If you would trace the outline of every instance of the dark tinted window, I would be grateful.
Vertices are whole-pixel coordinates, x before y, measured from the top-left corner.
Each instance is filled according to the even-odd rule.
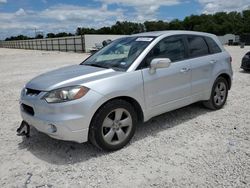
[[[185,59],[186,57],[184,41],[183,41],[182,37],[176,36],[171,36],[173,37],[168,37],[160,41],[149,53],[146,57],[143,63],[144,63],[144,66],[141,67],[148,67],[153,58],[168,58],[173,62],[179,61]]]
[[[215,53],[220,53],[221,51],[220,47],[219,47],[215,41],[211,38],[209,37],[207,37],[205,38],[207,43],[209,47],[210,53],[214,54]]]
[[[190,57],[196,57],[203,56],[209,54],[208,46],[207,45],[204,39],[202,38],[204,37],[198,36],[188,36],[187,39],[188,39],[189,49],[189,53]]]

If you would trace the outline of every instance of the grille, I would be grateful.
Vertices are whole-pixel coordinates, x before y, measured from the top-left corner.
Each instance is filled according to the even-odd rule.
[[[32,89],[26,88],[26,95],[32,96],[36,96],[40,94],[41,91]]]
[[[34,112],[33,108],[27,105],[23,104],[21,105],[23,109],[26,113],[31,115],[34,116]]]

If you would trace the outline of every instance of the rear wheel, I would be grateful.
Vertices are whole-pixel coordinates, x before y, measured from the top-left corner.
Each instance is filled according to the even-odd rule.
[[[107,103],[98,110],[94,116],[90,127],[89,138],[92,143],[98,147],[102,149],[111,151],[113,150],[117,150],[123,147],[130,141],[134,134],[137,118],[134,108],[131,104],[123,100],[114,100]]]
[[[210,98],[209,100],[204,102],[204,105],[208,108],[212,109],[213,110],[221,109],[224,105],[227,99],[228,93],[228,84],[225,78],[221,77],[220,77],[218,78],[217,78],[213,86]]]

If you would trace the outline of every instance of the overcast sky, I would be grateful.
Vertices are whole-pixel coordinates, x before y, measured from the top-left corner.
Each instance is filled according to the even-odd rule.
[[[142,22],[146,20],[162,20],[169,21],[176,18],[181,19],[192,14],[211,13],[222,11],[240,11],[250,7],[250,0],[60,0],[0,0],[0,40],[12,35],[24,34],[25,35],[34,36],[35,29],[43,31],[44,33],[53,32],[57,33],[64,31],[74,33],[77,27],[92,27],[96,28],[113,25],[117,21],[127,21]]]

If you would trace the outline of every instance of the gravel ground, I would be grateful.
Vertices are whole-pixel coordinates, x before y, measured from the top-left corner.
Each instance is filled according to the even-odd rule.
[[[0,187],[105,187],[210,187],[250,187],[250,78],[250,74],[240,70],[240,62],[243,54],[250,50],[250,46],[243,49],[237,47],[226,47],[233,58],[234,79],[232,88],[229,94],[228,101],[224,108],[218,111],[211,111],[204,108],[199,104],[195,104],[158,116],[139,126],[134,137],[128,146],[116,152],[108,153],[99,150],[88,143],[80,144],[55,140],[33,129],[29,139],[17,137],[15,132],[21,121],[18,102],[20,90],[27,81],[39,74],[60,67],[81,62],[87,56],[83,54],[6,49],[0,49],[0,134],[1,138],[0,151]]]

